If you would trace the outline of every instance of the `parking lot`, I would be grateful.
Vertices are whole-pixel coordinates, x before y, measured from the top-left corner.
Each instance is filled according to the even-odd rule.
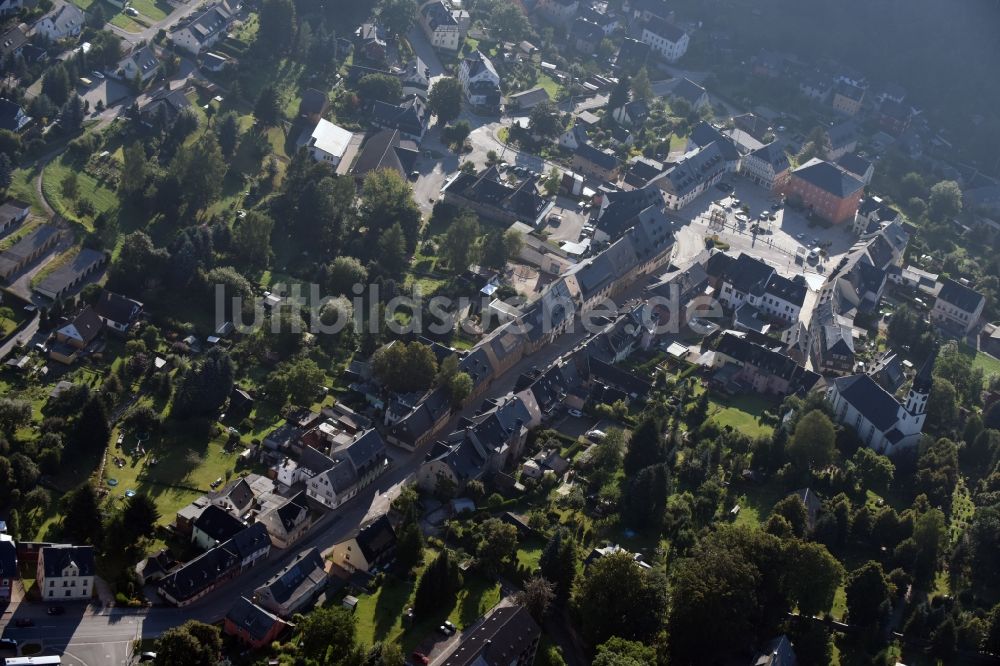
[[[577,201],[568,197],[559,196],[556,201],[556,205],[549,217],[544,228],[549,234],[549,238],[557,243],[570,242],[580,241],[583,228],[589,218],[589,211],[585,212],[577,205]],[[552,217],[558,215],[558,220]]]
[[[847,226],[825,227],[808,221],[801,212],[785,207],[773,211],[773,206],[778,199],[775,194],[739,176],[730,175],[723,181],[735,187],[731,195],[714,186],[682,210],[672,213],[688,223],[678,234],[678,249],[675,261],[681,263],[694,257],[704,249],[706,237],[716,235],[729,246],[732,253],[751,252],[786,275],[809,273],[826,273],[854,243],[855,237]],[[827,256],[814,263],[796,262],[796,254],[818,245],[826,249]],[[713,204],[733,204],[739,199],[739,205],[731,205],[724,226],[710,221],[710,211]],[[759,221],[761,232],[755,236],[750,229],[762,211],[774,215],[775,220]],[[742,224],[736,218],[742,206],[749,208],[748,221]]]

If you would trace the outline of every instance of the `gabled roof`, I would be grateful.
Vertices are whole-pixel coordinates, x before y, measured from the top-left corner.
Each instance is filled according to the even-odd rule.
[[[19,26],[15,26],[0,35],[0,55],[5,57],[20,50],[28,41],[27,33]]]
[[[54,545],[42,547],[40,556],[43,560],[44,574],[46,578],[57,578],[62,576],[63,570],[73,564],[78,568],[80,576],[91,576],[95,574],[96,570],[94,554],[94,548],[90,546]]]
[[[846,402],[852,406],[879,430],[885,432],[897,423],[900,404],[896,399],[866,374],[860,374],[834,379],[834,385],[837,391]]]
[[[220,546],[237,555],[242,559],[246,559],[259,550],[270,547],[270,539],[265,526],[261,523],[257,522],[239,531],[230,539]]]
[[[782,145],[776,141],[772,142],[750,153],[754,157],[762,160],[770,165],[776,174],[780,173],[786,170],[790,167],[790,163]]]
[[[651,182],[662,183],[661,187],[678,197],[683,197],[694,191],[705,181],[709,179],[722,169],[725,159],[720,142],[713,142],[708,145],[696,148],[686,154],[666,171]]]
[[[707,92],[705,88],[686,77],[682,77],[673,87],[670,95],[684,99],[694,107],[700,100]]]
[[[463,68],[467,69],[468,77],[470,80],[484,73],[488,74],[490,78],[498,80],[500,78],[491,60],[480,51],[478,50],[465,57],[462,64]]]
[[[758,294],[762,293],[769,281],[775,273],[774,268],[757,258],[742,252],[732,263],[727,266],[722,276],[725,281],[734,285],[740,292]]]
[[[82,27],[84,20],[84,14],[80,8],[70,3],[65,3],[60,5],[44,16],[38,22],[51,21],[55,33],[66,33],[78,27]]]
[[[839,149],[852,143],[856,143],[858,136],[858,125],[852,120],[848,120],[835,125],[827,129],[827,136],[829,140],[830,147],[834,149]]]
[[[837,161],[837,165],[851,174],[861,177],[865,175],[868,169],[872,167],[872,162],[854,153],[847,153]]]
[[[265,589],[279,605],[296,606],[295,602],[304,596],[311,594],[327,580],[323,558],[315,547],[302,552],[288,565],[254,592],[259,595]]]
[[[644,26],[645,29],[671,42],[678,42],[686,35],[685,31],[662,18],[658,16],[653,16]]]
[[[765,293],[799,306],[803,305],[807,291],[807,286],[804,279],[801,275],[796,275],[794,279],[789,279],[779,274],[775,273],[768,282],[765,289]]]
[[[305,115],[310,115],[321,114],[325,112],[329,104],[329,97],[327,93],[313,88],[307,88],[303,93],[299,106],[299,113]]]
[[[800,390],[808,391],[819,379],[819,375],[801,366],[792,358],[782,353],[752,342],[744,337],[726,332],[721,335],[716,346],[716,351],[745,364],[750,365],[759,370],[789,382],[789,391],[794,392]]]
[[[127,297],[107,290],[103,290],[99,299],[94,308],[95,312],[104,319],[121,324],[129,324],[142,310],[143,304]]]
[[[240,597],[227,613],[225,617],[241,630],[246,632],[252,641],[263,641],[277,624],[283,624],[281,619],[244,597]]]
[[[190,561],[180,569],[165,577],[160,583],[160,589],[171,597],[179,601],[186,600],[215,585],[220,578],[228,574],[240,565],[240,559],[232,552],[222,547],[215,547],[210,549],[200,556]]]
[[[974,312],[984,300],[984,296],[975,290],[947,277],[941,279],[942,284],[937,296],[937,298],[966,312]]]
[[[193,526],[218,543],[225,542],[244,529],[244,524],[237,518],[224,509],[214,504],[209,504],[193,522]]]
[[[398,129],[410,135],[422,135],[429,117],[425,104],[419,96],[415,95],[397,105],[379,101],[375,102],[372,109],[372,116],[377,123],[383,126]]]
[[[847,173],[828,162],[818,158],[814,158],[792,171],[793,175],[823,190],[837,198],[846,198],[856,193],[864,188],[864,183],[855,177]]]
[[[94,310],[88,306],[77,315],[70,324],[59,329],[60,332],[81,341],[85,345],[94,340],[101,331],[103,327],[103,322]]]
[[[207,41],[217,33],[225,29],[229,24],[232,18],[232,14],[224,3],[220,3],[199,15],[191,23],[186,26],[196,41],[203,43]]]
[[[405,177],[409,174],[415,164],[418,153],[417,146],[411,141],[402,138],[399,129],[389,128],[378,131],[367,139],[352,169],[355,176],[362,177],[370,172],[387,169],[396,171]]]
[[[854,101],[859,102],[863,99],[865,93],[864,89],[844,81],[840,81],[835,88],[835,94],[845,97]]]
[[[534,643],[540,634],[540,629],[525,608],[520,606],[496,607],[473,631],[463,633],[459,645],[441,662],[441,666],[506,666],[516,662],[520,655]]]
[[[286,533],[290,533],[293,530],[308,517],[309,511],[305,492],[300,492],[273,510],[279,521]]]
[[[396,544],[396,534],[387,516],[383,514],[376,520],[361,528],[355,538],[358,545],[367,562],[374,562],[394,548]]]
[[[139,71],[145,75],[148,71],[155,70],[159,65],[159,61],[155,53],[151,47],[146,44],[135,49],[123,59],[123,62],[127,60],[131,60]]]
[[[726,161],[734,161],[739,160],[740,154],[733,141],[718,130],[706,122],[702,121],[693,128],[689,136],[689,141],[700,147],[704,147],[716,143],[723,156]]]
[[[614,154],[600,150],[589,143],[582,143],[577,146],[575,154],[602,169],[607,170],[613,170],[617,168],[618,160]]]
[[[458,23],[446,6],[440,0],[436,0],[425,5],[420,11],[432,31],[436,31],[439,27],[450,28],[458,28]]]

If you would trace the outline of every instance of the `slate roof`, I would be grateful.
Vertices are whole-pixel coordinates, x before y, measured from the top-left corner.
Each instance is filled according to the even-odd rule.
[[[861,101],[864,95],[864,89],[849,83],[842,81],[837,84],[835,90],[835,94],[842,96],[857,102]]]
[[[750,153],[755,157],[771,165],[776,174],[786,170],[790,167],[790,163],[782,145],[778,141],[774,141]]]
[[[650,53],[650,45],[627,36],[622,42],[617,56],[616,63],[617,67],[627,67],[631,69],[638,69],[645,65]]]
[[[941,279],[942,285],[938,293],[937,298],[966,312],[973,312],[979,307],[980,303],[984,300],[984,296],[973,289],[965,286],[958,282],[949,278],[945,277]]]
[[[225,542],[234,536],[244,528],[244,524],[237,518],[224,509],[214,504],[209,504],[192,524],[218,543]]]
[[[797,659],[791,643],[786,636],[783,635],[770,641],[762,652],[755,657],[752,666],[797,666]]]
[[[575,154],[585,160],[604,170],[614,170],[618,164],[618,159],[614,154],[603,151],[588,143],[580,143],[576,149]]]
[[[96,572],[94,550],[92,546],[55,545],[42,547],[40,555],[44,563],[44,574],[46,578],[58,578],[62,576],[63,570],[71,564],[75,564],[79,570],[79,576],[93,576]]]
[[[167,594],[179,601],[184,601],[215,585],[218,580],[240,566],[240,560],[236,555],[225,548],[218,547],[210,549],[203,554],[185,564],[182,568],[167,576],[160,582],[160,588]]]
[[[405,133],[416,136],[422,135],[429,115],[422,99],[418,95],[414,95],[399,105],[379,101],[375,102],[372,109],[372,119],[381,126],[397,129]]]
[[[705,147],[715,142],[727,162],[739,160],[740,154],[733,141],[718,130],[706,122],[702,121],[693,128],[689,136],[689,141],[700,147]]]
[[[878,429],[884,432],[896,424],[900,405],[896,398],[880,386],[868,374],[860,374],[835,379],[834,383],[838,392],[848,404],[852,406]]]
[[[143,308],[142,303],[119,294],[104,289],[98,301],[94,306],[95,312],[104,319],[121,324],[129,324]]]
[[[5,57],[18,51],[28,42],[28,38],[23,29],[19,26],[15,26],[0,35],[0,56]]]
[[[827,135],[831,148],[836,150],[857,141],[858,135],[858,124],[851,120],[848,120],[830,127],[827,131]]]
[[[458,23],[441,0],[435,2],[431,2],[426,5],[420,10],[431,30],[435,30],[439,27],[443,26],[447,27],[452,26],[458,27]]]
[[[745,293],[761,294],[776,271],[771,266],[748,254],[742,253],[726,267],[722,276],[725,281],[733,285],[737,289]]]
[[[390,428],[390,433],[396,438],[404,442],[413,443],[433,427],[436,422],[446,413],[450,410],[450,401],[446,393],[443,389],[438,388],[433,391],[412,411]],[[474,386],[488,378],[482,373],[486,372],[493,373],[482,349],[478,349],[467,355],[460,365],[462,371],[469,373],[473,380]],[[481,362],[474,367],[468,360],[476,356]],[[481,364],[485,362],[485,372]]]
[[[230,539],[221,546],[240,557],[241,560],[246,559],[259,550],[270,547],[270,539],[264,524],[257,522],[239,531]]]
[[[461,641],[452,653],[441,662],[441,666],[505,666],[516,662],[518,658],[540,635],[540,629],[524,607],[516,606],[507,606],[494,609],[474,631],[462,633]]]
[[[526,108],[537,105],[544,101],[549,101],[550,98],[548,93],[543,87],[537,87],[532,89],[512,94],[508,96],[508,103],[514,104],[517,108]]]
[[[214,35],[228,26],[231,19],[232,15],[228,9],[224,4],[219,4],[201,14],[190,23],[187,27],[196,40],[203,43],[210,39]]]
[[[802,277],[797,275],[794,279],[790,279],[775,273],[768,282],[764,293],[774,296],[801,307],[804,302],[807,290],[807,285]]]
[[[483,204],[499,208],[514,214],[521,218],[533,223],[547,206],[549,202],[536,191],[537,177],[526,178],[517,185],[512,187],[500,181],[499,173],[496,167],[490,167],[478,175],[462,173],[458,174],[445,188],[446,192]]]
[[[854,153],[847,153],[837,161],[837,165],[850,173],[860,177],[865,175],[868,169],[872,166],[872,162]]]
[[[701,97],[707,93],[705,88],[686,77],[683,77],[675,84],[671,93],[672,96],[684,99],[694,106],[698,103]]]
[[[303,115],[312,115],[321,114],[325,112],[329,104],[329,98],[327,93],[313,88],[307,88],[303,93],[299,106],[299,113]]]
[[[226,618],[239,628],[247,633],[250,639],[255,642],[264,640],[276,624],[282,623],[281,619],[244,597],[240,597],[227,613]]]
[[[653,181],[665,185],[664,189],[679,197],[684,197],[696,189],[705,181],[714,176],[714,174],[722,170],[725,159],[719,142],[713,142],[707,145],[697,148],[685,154],[681,159]]]
[[[149,45],[144,45],[137,48],[127,55],[123,60],[131,60],[144,77],[148,71],[156,69],[159,65],[159,61],[155,53]]]
[[[819,375],[799,365],[791,357],[750,341],[742,336],[724,332],[720,337],[716,346],[716,351],[769,374],[789,382],[789,391],[794,392],[801,390],[809,391],[819,379]]]
[[[181,89],[171,90],[164,88],[154,93],[140,109],[140,113],[147,118],[154,114],[158,114],[161,107],[165,109],[168,118],[172,118],[181,112],[191,107],[191,103]]]
[[[306,493],[303,491],[292,497],[275,509],[276,514],[282,526],[287,533],[293,530],[304,520],[303,516],[308,516],[308,505],[306,499]]]
[[[850,196],[864,188],[864,183],[855,177],[846,173],[829,162],[816,158],[814,158],[792,171],[793,175],[827,192],[833,196],[842,199]]]
[[[685,34],[685,31],[658,16],[654,16],[645,24],[644,28],[652,33],[657,35],[671,42],[675,43],[681,40]]]
[[[263,585],[254,592],[259,595],[265,588],[279,605],[289,607],[297,607],[301,601],[302,597],[313,594],[327,579],[324,560],[316,548],[311,548],[300,553],[291,563],[276,574]]]
[[[371,172],[386,169],[397,171],[400,175],[407,177],[414,167],[418,154],[416,143],[402,138],[398,129],[389,128],[380,131],[369,137],[363,146],[351,172],[360,178]]]
[[[367,562],[373,563],[391,551],[396,546],[396,535],[387,515],[383,515],[371,523],[361,528],[355,538],[358,545]]]

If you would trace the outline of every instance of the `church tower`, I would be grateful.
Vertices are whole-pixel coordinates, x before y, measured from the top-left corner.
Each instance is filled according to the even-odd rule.
[[[901,412],[897,428],[906,438],[918,438],[922,430],[926,417],[927,403],[932,386],[933,370],[938,349],[935,345],[914,379]]]

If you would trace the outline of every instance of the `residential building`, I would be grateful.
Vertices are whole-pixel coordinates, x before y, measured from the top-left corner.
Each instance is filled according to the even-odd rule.
[[[538,177],[529,177],[512,186],[502,181],[496,166],[487,168],[478,175],[459,172],[448,181],[443,188],[445,202],[468,207],[484,217],[508,224],[519,221],[535,227],[539,227],[554,206],[553,202],[541,196],[537,190]]]
[[[93,580],[96,574],[94,551],[93,546],[77,546],[61,544],[42,547],[39,552],[36,573],[36,583],[43,601],[89,600],[93,592]]]
[[[463,59],[459,67],[458,78],[462,85],[465,97],[469,104],[478,109],[494,111],[499,111],[501,98],[500,85],[500,78],[490,59],[477,50]]]
[[[121,78],[130,82],[135,80],[138,75],[142,82],[147,82],[156,76],[159,71],[160,62],[152,48],[147,44],[133,49],[130,53],[121,59],[117,65],[117,69]]]
[[[12,590],[16,582],[20,577],[18,566],[17,551],[14,541],[5,535],[0,535],[0,602],[7,602],[11,600]]]
[[[775,190],[783,185],[788,176],[790,163],[783,147],[779,142],[775,141],[749,153],[742,158],[740,166],[740,172],[752,181],[764,188],[770,190]]]
[[[328,93],[314,88],[307,88],[303,93],[298,110],[299,117],[304,119],[309,123],[314,125],[319,123],[320,119],[324,116],[329,109],[330,102]]]
[[[842,156],[835,164],[843,170],[863,182],[865,186],[869,186],[874,173],[874,163],[871,161],[854,153],[849,153]]]
[[[412,61],[408,64],[406,70],[401,74],[402,92],[405,99],[413,95],[417,95],[426,100],[429,93],[430,81],[429,69],[426,65],[419,57],[415,55]]]
[[[878,233],[888,225],[902,222],[902,217],[898,211],[884,203],[881,198],[872,195],[864,198],[861,202],[854,221],[853,232],[860,237]]]
[[[797,658],[792,645],[787,636],[781,635],[768,643],[763,650],[755,655],[752,666],[798,666]]]
[[[441,0],[432,0],[420,7],[419,16],[419,21],[433,48],[456,53],[464,42],[465,36],[456,18]]]
[[[141,315],[143,310],[143,304],[126,296],[103,289],[100,297],[94,306],[94,310],[108,328],[113,331],[124,334]]]
[[[805,208],[808,212],[834,224],[841,224],[848,221],[853,221],[858,210],[864,189],[864,183],[850,174],[846,173],[833,164],[815,157],[791,172],[788,179],[778,189],[792,204]]]
[[[710,105],[710,98],[705,88],[686,77],[682,77],[676,81],[669,94],[671,98],[682,99],[686,101],[694,111],[700,111],[704,108]]]
[[[9,199],[0,206],[0,234],[5,234],[24,221],[30,212],[30,204],[16,199]]]
[[[645,101],[641,100],[632,100],[612,111],[612,115],[617,122],[623,125],[631,127],[638,127],[645,123],[649,116],[649,108]]]
[[[385,30],[376,23],[367,22],[360,25],[355,32],[355,53],[368,60],[385,65],[387,55],[387,41]]]
[[[373,573],[375,569],[390,563],[395,558],[396,534],[386,514],[381,516],[363,527],[352,537],[334,546],[331,558],[333,562],[347,571]]]
[[[851,153],[856,151],[860,134],[858,125],[852,120],[846,120],[838,124],[833,125],[826,130],[827,140],[826,150],[828,159],[834,161],[839,159],[847,153]]]
[[[580,15],[590,21],[598,25],[602,30],[606,36],[611,37],[618,29],[620,25],[619,17],[613,10],[601,5],[595,6],[591,4],[580,9]]]
[[[656,52],[668,62],[672,63],[676,62],[686,53],[689,43],[689,36],[685,31],[672,24],[660,17],[652,17],[642,28],[641,41],[650,45],[651,49]]]
[[[551,24],[558,26],[563,26],[568,25],[576,15],[579,9],[579,0],[538,0],[535,6],[535,11]]]
[[[353,497],[387,469],[389,464],[383,440],[376,430],[370,429],[359,435],[347,446],[334,452],[326,469],[320,471],[306,482],[307,496],[326,509],[333,509]]]
[[[419,143],[422,139],[430,119],[431,115],[423,99],[419,95],[414,95],[399,104],[390,104],[376,100],[373,106],[371,116],[372,123],[378,127],[397,130],[401,133],[402,137]]]
[[[623,72],[633,75],[646,66],[649,59],[649,55],[652,49],[649,44],[629,37],[625,37],[622,42],[615,60],[615,64],[616,68]]]
[[[303,610],[314,601],[317,595],[325,589],[329,581],[323,558],[317,548],[310,548],[297,555],[293,561],[254,591],[254,600],[257,605],[283,618],[289,618],[296,613]]]
[[[74,4],[68,3],[59,3],[56,7],[36,22],[33,27],[34,33],[42,35],[51,41],[57,41],[77,36],[81,33],[85,23],[85,16],[82,10]]]
[[[151,94],[138,108],[140,120],[147,125],[158,125],[164,127],[174,120],[178,115],[191,107],[191,103],[181,89],[172,90],[168,87],[164,87]]]
[[[240,572],[247,570],[269,555],[271,546],[270,538],[264,525],[258,522],[253,524],[238,532],[228,541],[221,545],[237,556],[237,561]]]
[[[419,148],[415,142],[404,138],[398,129],[383,129],[367,138],[352,168],[355,178],[361,181],[370,173],[386,169],[396,171],[403,179],[408,178],[414,167],[419,156]]]
[[[935,350],[926,360],[914,380],[904,402],[900,402],[867,374],[860,374],[834,379],[829,392],[829,398],[836,421],[855,430],[859,438],[869,447],[881,454],[891,455],[901,450],[914,446],[919,442],[926,415],[927,400],[931,390],[934,361],[936,354]]]
[[[530,666],[534,661],[540,637],[540,629],[525,607],[519,606],[498,606],[487,615],[472,632],[463,632],[461,639],[444,659],[438,662],[442,666]]]
[[[573,170],[595,180],[613,182],[617,180],[619,161],[612,151],[608,150],[602,151],[587,142],[578,146],[574,152],[571,164]]]
[[[0,98],[0,129],[7,130],[18,133],[25,129],[32,119],[31,117],[26,115],[20,105],[4,98]]]
[[[714,371],[710,380],[723,389],[732,392],[750,391],[756,393],[782,396],[808,393],[820,381],[820,375],[800,365],[788,355],[772,349],[764,345],[772,339],[764,337],[751,339],[752,334],[724,331],[709,347],[707,363]]]
[[[268,532],[273,546],[282,549],[288,548],[298,541],[309,529],[312,525],[312,520],[305,493],[302,491],[282,504],[267,511],[258,516],[258,522],[264,525]]]
[[[654,184],[663,191],[667,207],[672,210],[678,210],[686,206],[710,187],[718,183],[727,171],[727,163],[719,144],[714,142],[706,146],[697,148],[686,153],[675,163],[668,166],[667,170],[652,180],[649,184]]]
[[[70,322],[58,328],[55,333],[55,342],[50,345],[49,354],[50,358],[68,365],[75,361],[80,350],[87,348],[97,337],[103,329],[103,322],[93,309],[87,306]]]
[[[278,617],[244,597],[240,597],[227,613],[224,620],[223,630],[225,634],[237,637],[254,650],[266,647],[278,639],[281,634],[290,626]]]
[[[158,588],[159,594],[170,603],[180,607],[186,606],[207,594],[224,582],[236,577],[268,556],[271,545],[266,529],[262,524],[256,523],[239,532],[227,541],[207,551],[161,579]]]
[[[572,23],[569,36],[570,42],[578,53],[582,54],[591,55],[597,48],[600,43],[605,37],[605,33],[599,24],[586,18],[581,17],[577,17]]]
[[[543,87],[536,87],[529,90],[516,93],[509,95],[507,99],[506,106],[508,112],[529,110],[541,103],[551,101],[548,93]]]
[[[725,170],[730,173],[738,173],[741,162],[741,152],[732,139],[721,132],[715,127],[704,121],[699,123],[692,128],[685,147],[685,152],[689,152],[699,148],[705,148],[714,142],[722,154],[725,164]]]
[[[631,190],[610,191],[604,194],[594,222],[595,228],[594,240],[615,242],[639,222],[639,215],[652,206],[662,210],[664,206],[664,199],[661,191],[654,185]]]
[[[24,47],[28,42],[28,37],[24,29],[19,24],[4,32],[0,37],[0,57],[5,58],[10,57],[14,57],[21,54]]]
[[[906,132],[909,127],[912,117],[912,111],[910,107],[898,101],[890,99],[885,99],[880,105],[878,113],[878,122],[882,129],[893,136],[899,137]]]
[[[223,37],[234,19],[234,13],[225,0],[196,16],[189,22],[170,34],[170,38],[177,47],[197,56],[203,51],[210,49]]]
[[[194,521],[192,525],[192,542],[203,550],[207,550],[227,541],[245,528],[245,524],[241,520],[217,505],[209,504]]]
[[[941,279],[941,286],[937,294],[930,316],[932,322],[945,332],[956,334],[964,337],[973,331],[978,325],[985,306],[985,296],[968,286],[968,282],[959,282],[946,277]]]
[[[832,101],[831,102],[834,109],[839,112],[852,117],[857,115],[861,109],[865,94],[865,90],[858,86],[842,81],[837,84],[834,88]]]
[[[807,286],[801,275],[792,280],[779,275],[771,266],[752,256],[741,253],[737,258],[728,262],[719,280],[719,298],[728,309],[736,310],[746,304],[764,314],[770,319],[779,320],[786,324],[793,324],[798,321],[807,291]]]
[[[307,148],[314,160],[328,164],[336,170],[345,155],[353,137],[352,133],[324,119],[320,119],[316,126],[312,130],[306,143]]]

